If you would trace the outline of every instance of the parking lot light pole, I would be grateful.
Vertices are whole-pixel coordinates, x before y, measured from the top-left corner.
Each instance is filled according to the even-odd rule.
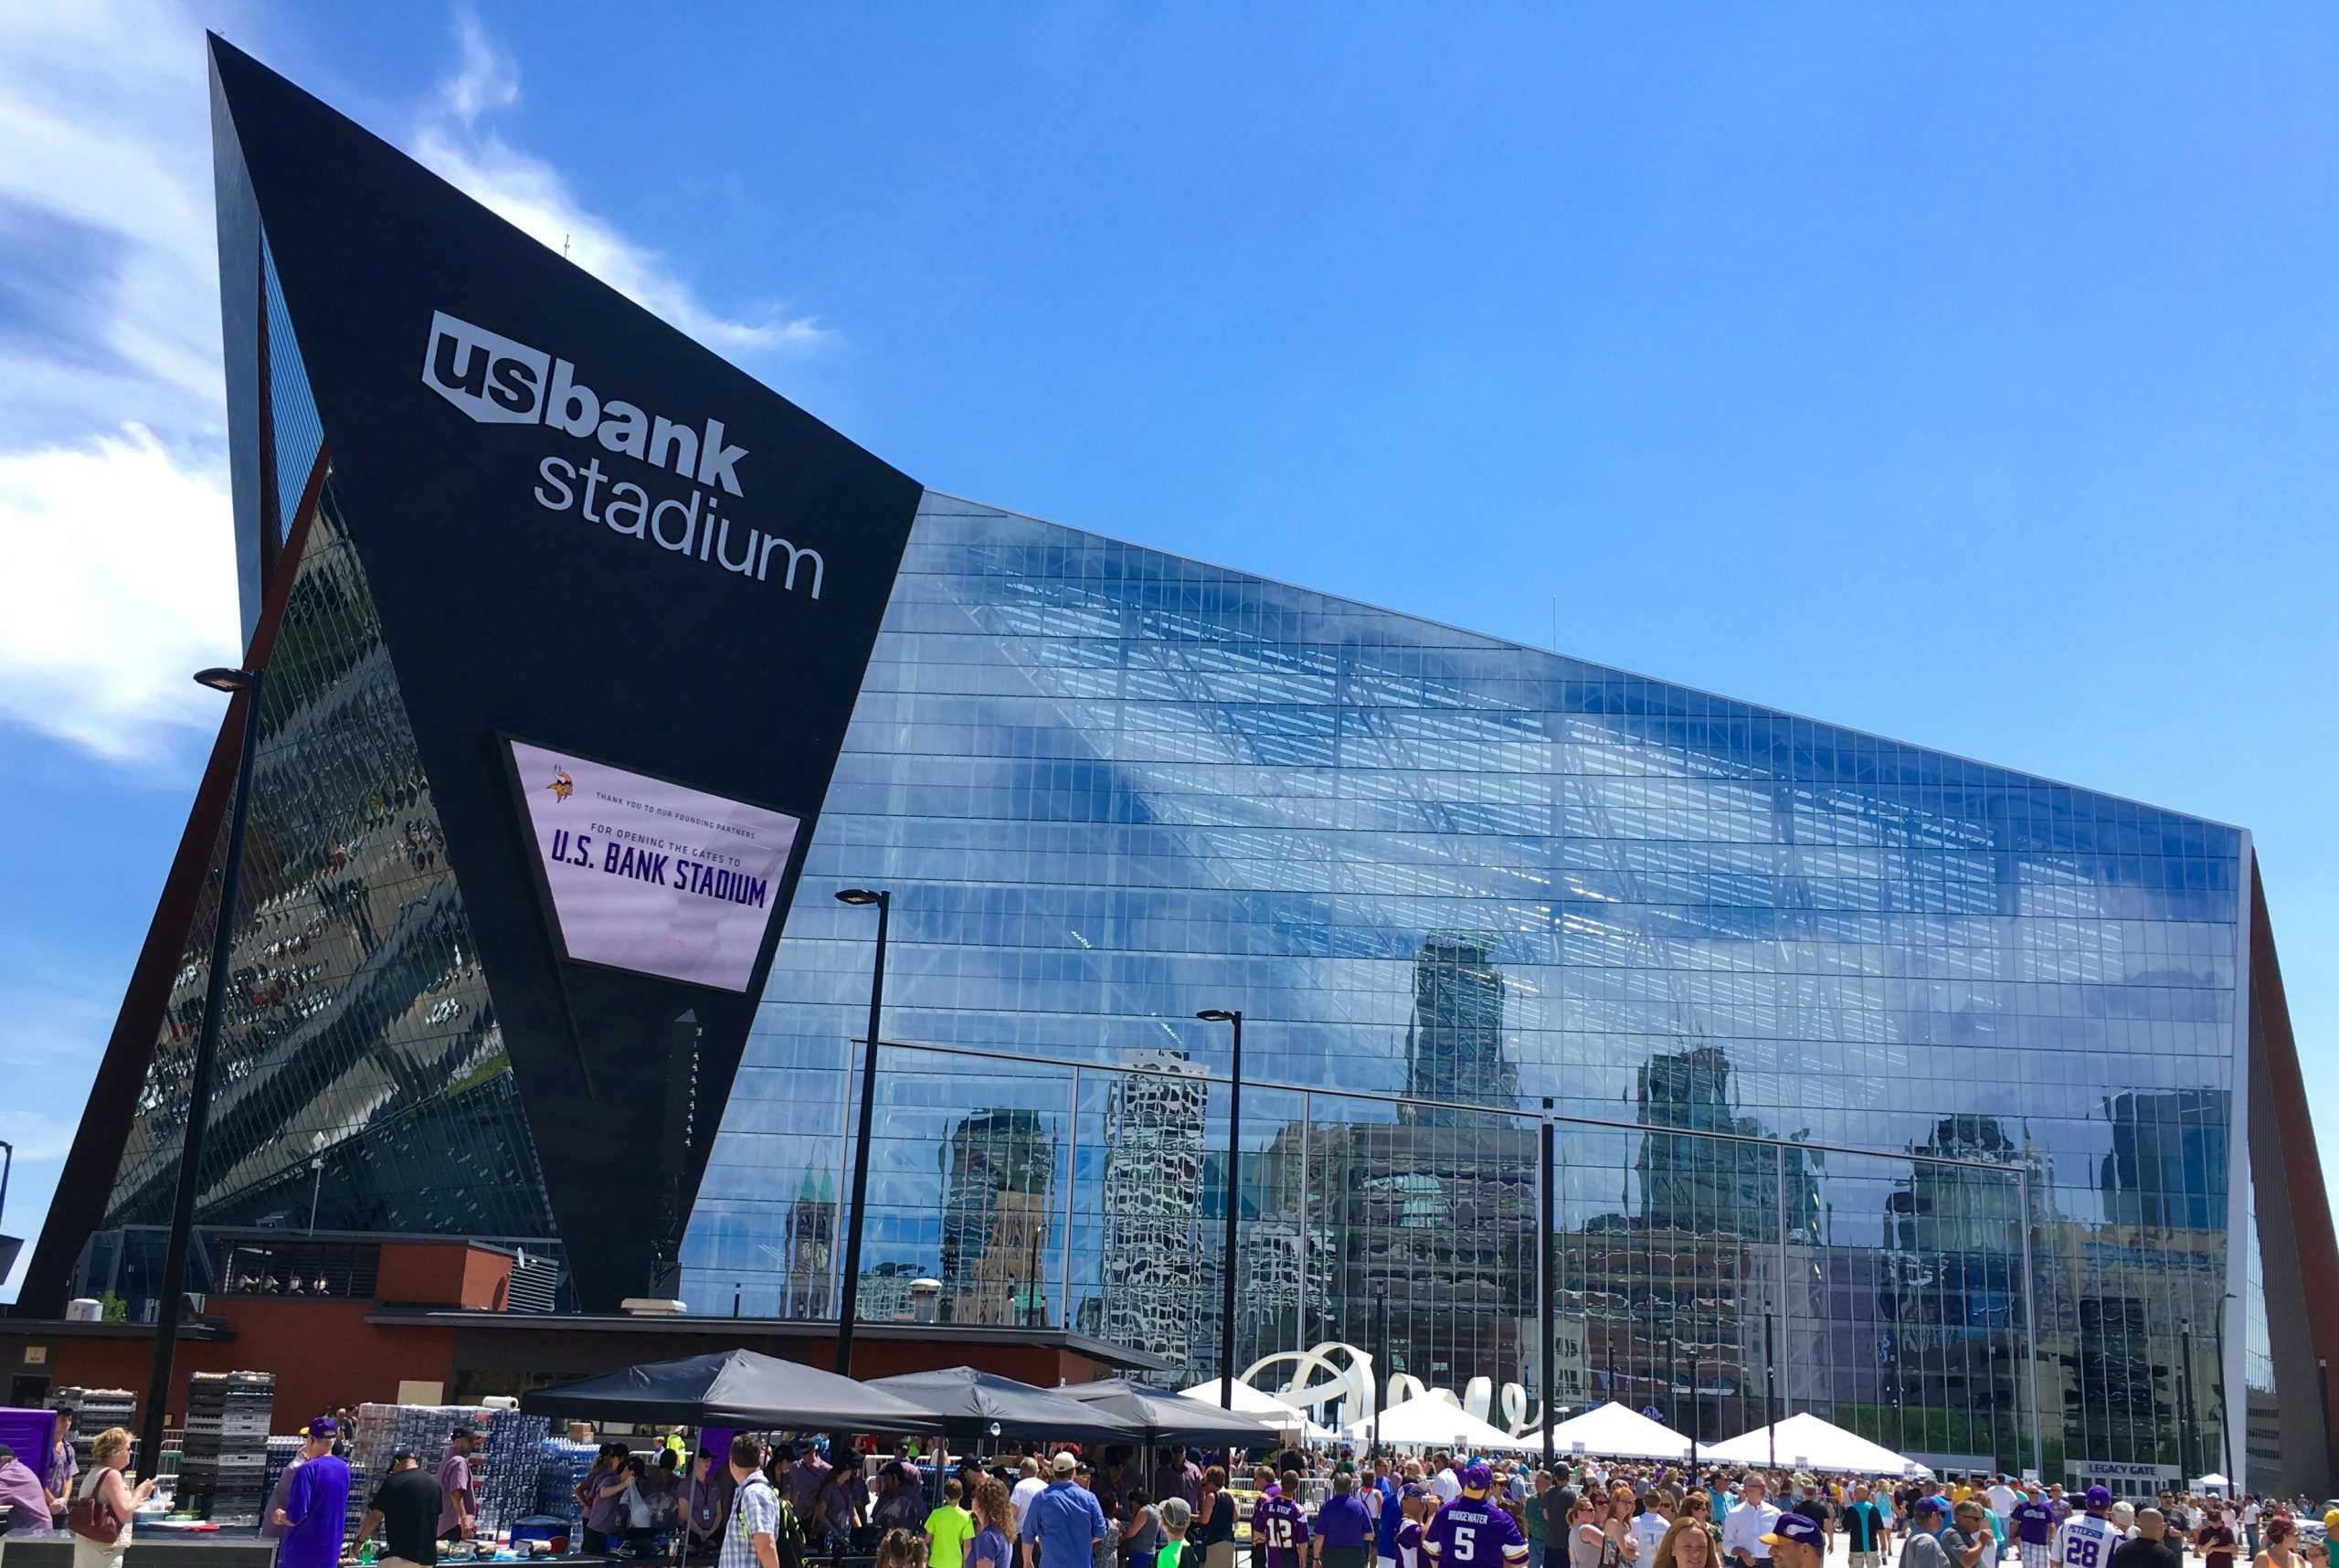
[[[838,900],[850,906],[877,907],[878,920],[858,1113],[858,1130],[851,1184],[840,1307],[835,1371],[839,1375],[851,1376],[872,1129],[890,906],[890,891],[852,888],[837,892]]]
[[[1240,1113],[1242,1080],[1243,1012],[1238,1010],[1205,1009],[1195,1014],[1200,1021],[1231,1023],[1233,1032],[1231,1065],[1222,1298],[1221,1392],[1222,1407],[1231,1411],[1234,1352],[1235,1273],[1239,1209]]]
[[[166,1406],[171,1384],[176,1335],[183,1315],[185,1281],[213,1074],[237,922],[240,869],[247,828],[264,679],[263,670],[223,667],[204,669],[194,676],[198,683],[245,701],[241,749],[217,898],[205,1003],[189,1074],[186,1114],[155,1324],[155,1351],[135,1462],[144,1477],[159,1476]]]

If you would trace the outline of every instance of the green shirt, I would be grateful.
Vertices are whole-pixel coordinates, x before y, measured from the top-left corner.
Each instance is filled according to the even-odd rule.
[[[932,1542],[930,1568],[962,1568],[964,1551],[977,1531],[973,1518],[966,1509],[956,1504],[945,1503],[931,1510],[925,1522],[925,1530]]]

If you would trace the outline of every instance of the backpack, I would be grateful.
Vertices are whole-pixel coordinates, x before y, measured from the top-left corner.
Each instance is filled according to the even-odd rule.
[[[808,1537],[790,1502],[782,1497],[778,1504],[773,1533],[778,1568],[803,1568],[807,1552]]]

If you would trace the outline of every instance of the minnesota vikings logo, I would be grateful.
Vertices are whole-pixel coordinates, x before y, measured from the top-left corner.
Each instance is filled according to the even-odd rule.
[[[555,796],[556,801],[565,801],[573,794],[574,785],[571,778],[565,769],[556,769],[554,779],[546,787]]]

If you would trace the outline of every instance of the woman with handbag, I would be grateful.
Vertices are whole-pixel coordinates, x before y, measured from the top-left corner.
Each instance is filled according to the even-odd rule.
[[[68,1520],[73,1538],[73,1568],[121,1568],[132,1536],[132,1522],[138,1508],[155,1490],[156,1479],[149,1478],[131,1486],[124,1475],[130,1459],[131,1439],[125,1429],[112,1428],[100,1434],[92,1442],[91,1468],[79,1478]]]

